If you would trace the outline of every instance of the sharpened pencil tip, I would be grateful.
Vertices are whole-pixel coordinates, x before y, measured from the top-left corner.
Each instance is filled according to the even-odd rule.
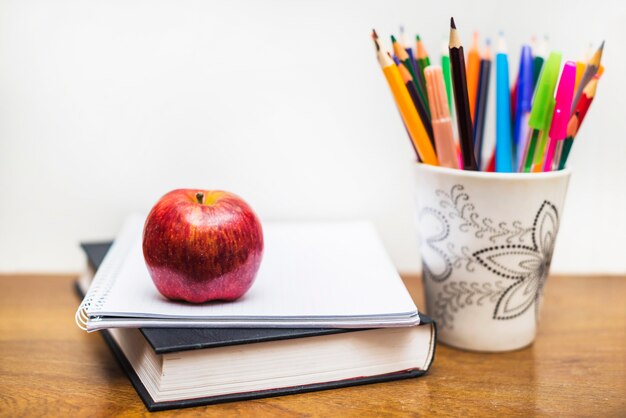
[[[450,24],[452,29],[456,29],[456,27],[455,22],[453,17],[451,17]]]
[[[603,50],[605,44],[605,40],[603,40],[599,48],[601,50]]]
[[[378,35],[375,29],[372,29],[372,38],[374,39],[378,39]]]
[[[418,33],[416,36],[416,40],[417,42],[421,41],[420,35]]]
[[[395,43],[396,41],[396,39],[394,35],[391,35],[391,39],[392,43]]]

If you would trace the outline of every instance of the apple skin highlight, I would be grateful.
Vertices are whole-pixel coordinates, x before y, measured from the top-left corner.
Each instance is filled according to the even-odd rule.
[[[178,189],[165,194],[151,210],[145,222],[142,242],[145,262],[154,283],[160,293],[168,299],[199,303],[217,300],[231,301],[240,298],[252,285],[262,259],[264,244],[261,224],[254,212],[240,197],[226,191],[209,191],[193,189]]]

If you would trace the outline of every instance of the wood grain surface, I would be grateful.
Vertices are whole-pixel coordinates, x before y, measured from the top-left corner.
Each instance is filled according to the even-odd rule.
[[[547,283],[539,334],[534,345],[518,351],[501,354],[486,354],[467,352],[440,345],[430,374],[416,379],[242,402],[238,402],[157,413],[161,416],[236,417],[343,416],[521,416],[626,416],[626,277],[597,277],[551,277]],[[79,417],[150,415],[101,337],[97,333],[87,334],[76,327],[73,316],[79,302],[73,290],[74,277],[64,276],[0,276],[0,416],[66,416]],[[423,306],[420,279],[406,276],[405,281],[419,306]]]

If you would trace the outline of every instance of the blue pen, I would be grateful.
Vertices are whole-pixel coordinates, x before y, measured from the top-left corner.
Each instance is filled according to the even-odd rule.
[[[510,125],[510,96],[509,77],[508,60],[505,42],[501,33],[498,40],[498,51],[496,57],[496,155],[495,172],[513,172],[511,128]]]
[[[528,142],[527,144],[529,126],[528,122],[532,105],[533,83],[533,59],[530,46],[524,45],[522,48],[519,68],[515,116],[514,123],[514,136],[516,160],[516,167],[522,168],[524,164],[524,157],[527,153]]]

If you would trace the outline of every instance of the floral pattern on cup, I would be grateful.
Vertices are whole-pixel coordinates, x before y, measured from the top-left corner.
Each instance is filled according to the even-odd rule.
[[[547,199],[539,206],[531,226],[519,220],[509,223],[480,216],[463,185],[456,184],[448,191],[436,190],[439,200],[439,208],[425,207],[419,213],[419,222],[435,222],[439,227],[423,239],[431,260],[436,259],[443,268],[433,269],[425,259],[423,265],[425,280],[441,284],[436,296],[428,309],[441,328],[453,328],[455,314],[465,307],[475,304],[481,306],[488,303],[494,305],[492,319],[497,320],[507,320],[515,318],[534,306],[536,319],[545,281],[548,274],[559,226],[559,215],[556,206]],[[482,268],[495,277],[493,282],[453,281],[449,279],[454,269],[464,269],[468,272],[474,272],[478,268]],[[457,247],[450,239],[450,228],[456,228],[461,234],[471,234],[486,244],[482,249],[471,249],[466,246]]]

